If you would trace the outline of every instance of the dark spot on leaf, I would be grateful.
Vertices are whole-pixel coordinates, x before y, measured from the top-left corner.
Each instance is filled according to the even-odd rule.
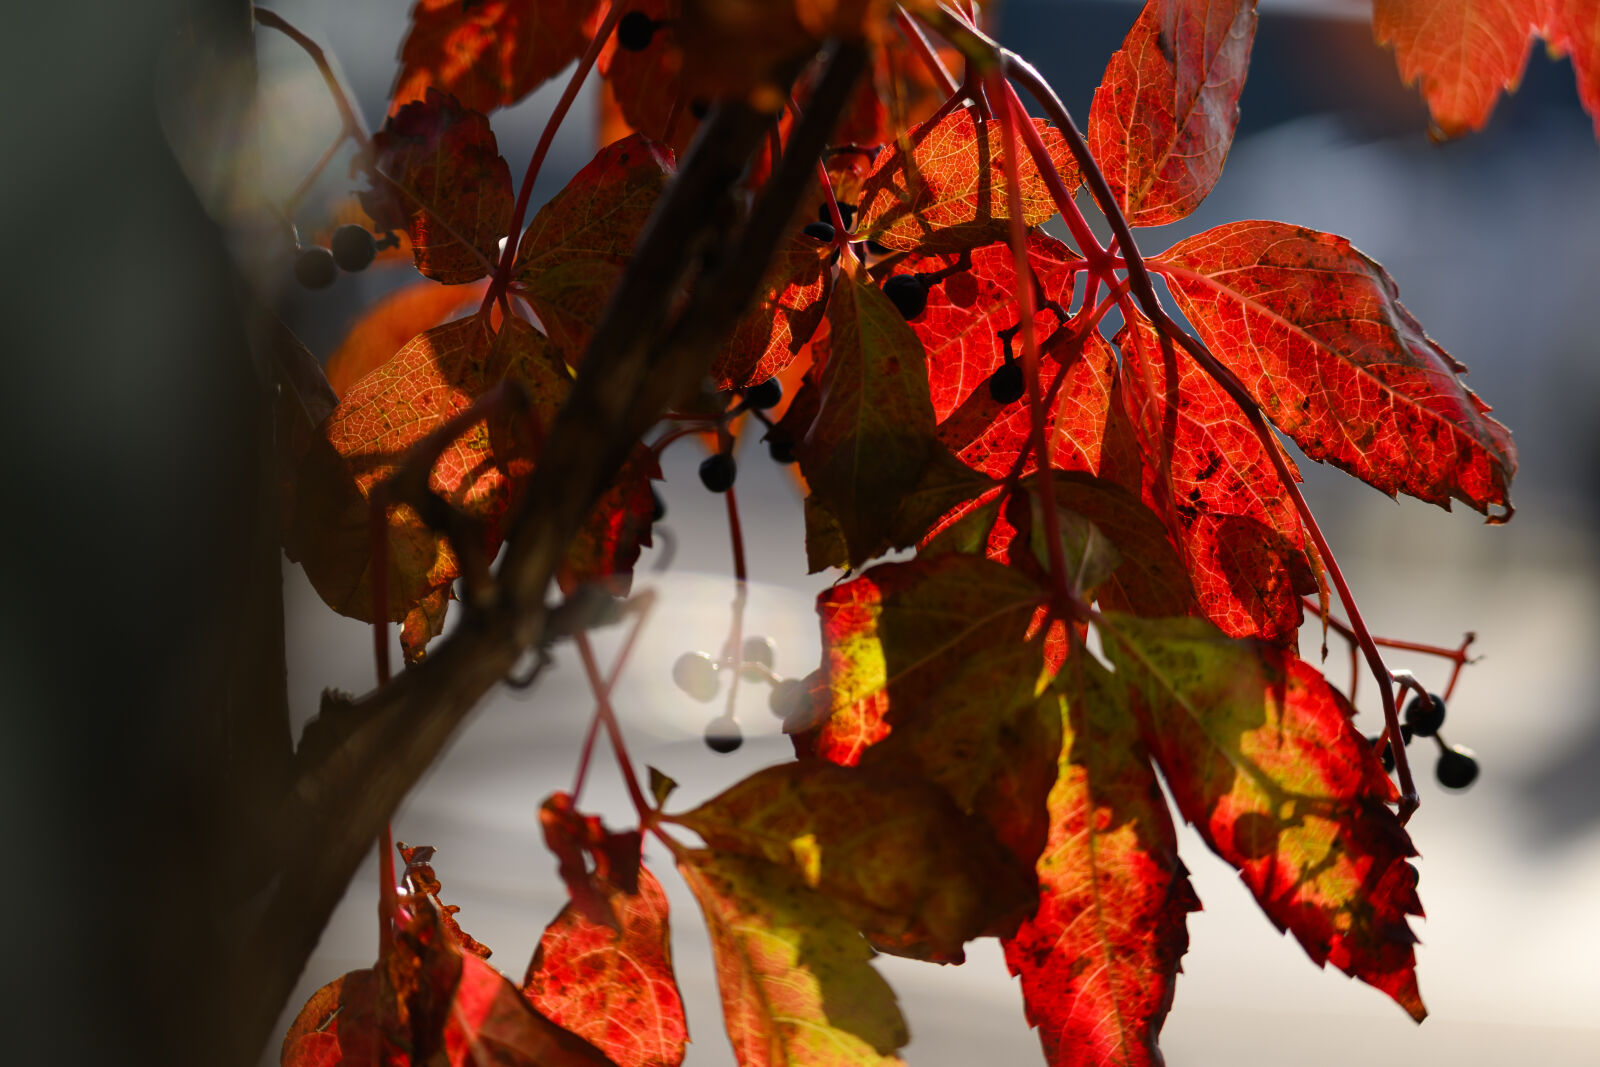
[[[1246,861],[1258,860],[1273,855],[1278,849],[1278,828],[1270,816],[1257,812],[1248,812],[1239,816],[1233,824],[1232,837],[1235,850]]]

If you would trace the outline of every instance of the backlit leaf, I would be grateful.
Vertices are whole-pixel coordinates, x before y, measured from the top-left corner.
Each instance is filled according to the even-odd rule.
[[[964,942],[980,936],[1011,932],[1034,905],[1030,869],[1005,853],[987,827],[960,812],[944,792],[922,779],[866,767],[843,767],[819,759],[776,765],[752,775],[691,812],[671,818],[698,833],[720,858],[729,853],[756,858],[786,868],[839,907],[878,948],[895,954],[943,962],[961,962]]]
[[[1407,84],[1418,83],[1438,135],[1449,139],[1484,127],[1502,89],[1514,90],[1520,82],[1534,30],[1544,23],[1546,0],[1373,0],[1373,25],[1377,43],[1393,47],[1402,80]]]
[[[362,205],[380,228],[407,230],[417,270],[437,281],[452,284],[470,282],[488,275],[498,258],[500,242],[510,228],[514,197],[510,173],[485,116],[430,88],[423,99],[408,104],[388,119],[372,140],[370,164],[377,172],[370,189],[361,194]]]
[[[677,0],[639,0],[630,4],[628,11],[638,11],[657,22],[649,44],[644,50],[634,51],[618,46],[615,34],[605,45],[596,63],[606,82],[606,87],[631,132],[636,131],[679,152],[686,149],[700,123],[682,86],[683,51],[678,42],[677,26],[681,8]]]
[[[1175,344],[1163,345],[1142,316],[1117,337],[1125,361],[1118,391],[1143,455],[1143,499],[1164,521],[1185,558],[1199,604],[1207,616],[1231,635],[1284,640],[1295,634],[1301,619],[1301,596],[1316,590],[1297,513],[1261,443],[1236,403]]]
[[[1131,225],[1150,226],[1173,222],[1191,213],[1218,181],[1238,123],[1238,100],[1244,84],[1256,23],[1256,0],[1148,0],[1120,50],[1114,54],[1090,107],[1087,141]]]
[[[518,101],[582,54],[593,28],[589,23],[597,0],[419,0],[411,14],[411,28],[400,50],[401,68],[392,92],[391,113],[422,96],[430,86],[453,94],[466,106],[483,113]]]
[[[1010,217],[1003,166],[1005,137],[1001,123],[978,118],[970,108],[958,108],[933,124],[921,124],[907,132],[908,154],[895,143],[884,147],[863,186],[855,232],[894,250],[956,253],[1008,239]],[[1049,189],[1019,137],[1019,184],[1023,219],[1032,227],[1057,213]],[[1069,192],[1080,184],[1075,162],[1059,133],[1043,120],[1032,119]]]
[[[681,856],[678,868],[702,907],[710,934],[727,1031],[739,1067],[889,1067],[901,1062],[893,1053],[909,1039],[892,990],[869,965],[872,949],[828,901],[789,872],[760,860],[693,850]]]
[[[549,336],[569,362],[579,362],[644,224],[675,166],[669,151],[636,134],[602,149],[535,217],[522,237],[515,264],[516,275]]]
[[[567,557],[557,577],[567,593],[583,583],[600,583],[611,596],[626,596],[631,591],[632,573],[643,547],[650,547],[655,505],[651,482],[662,477],[656,454],[642,444],[636,447],[609,487],[596,502],[584,524],[569,543]]]
[[[1177,853],[1174,827],[1119,682],[1077,645],[1049,695],[1065,729],[1057,779],[1049,797],[1050,839],[1038,866],[1041,895],[1039,910],[1004,944],[1008,966],[1020,978],[1028,1020],[1037,1030],[1051,1067],[1160,1067],[1157,1037],[1171,1004],[1180,960],[1188,945],[1185,916],[1200,907]]]
[[[439,897],[443,887],[431,863],[436,851],[432,846],[409,846],[397,840],[395,847],[400,852],[405,865],[402,876],[412,893],[427,896],[436,907],[442,928],[460,951],[487,960],[492,953],[489,948],[464,931],[454,916],[460,911],[460,905],[445,905]]]
[[[1203,620],[1143,620],[1108,615],[1102,646],[1132,690],[1144,735],[1181,811],[1219,855],[1236,867],[1273,923],[1292,932],[1314,962],[1331,965],[1388,993],[1419,1022],[1426,1014],[1418,993],[1409,916],[1421,914],[1411,840],[1387,804],[1399,799],[1370,745],[1351,723],[1352,708],[1313,668],[1282,647],[1227,638]]]
[[[1448,508],[1451,496],[1486,514],[1493,504],[1509,509],[1508,488],[1517,463],[1510,434],[1457,376],[1466,370],[1431,340],[1398,300],[1396,287],[1384,269],[1337,236],[1275,222],[1236,222],[1181,241],[1158,259],[1184,312],[1219,359],[1237,375],[1268,417],[1314,459],[1326,460],[1392,495],[1400,491]]]
[[[1584,106],[1595,122],[1596,135],[1600,138],[1600,4],[1595,0],[1548,0],[1548,25],[1544,32],[1553,53],[1569,54],[1576,75],[1578,91]]]
[[[916,485],[934,437],[934,416],[928,393],[927,369],[919,340],[888,298],[870,280],[841,276],[828,305],[829,355],[820,380],[820,407],[803,442],[795,450],[812,494],[837,523],[846,544],[850,565],[859,565],[890,547],[893,512],[900,496]]]
[[[611,885],[605,889],[620,928],[591,921],[569,902],[545,931],[523,981],[522,993],[544,1016],[597,1046],[619,1067],[675,1067],[683,1061],[688,1037],[682,1002],[672,966],[667,899],[656,877],[640,867],[637,894],[629,895]]]

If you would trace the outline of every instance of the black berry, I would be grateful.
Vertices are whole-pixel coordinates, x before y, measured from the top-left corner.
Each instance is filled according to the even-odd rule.
[[[618,45],[625,50],[637,52],[642,51],[649,47],[658,23],[643,12],[635,11],[628,13],[621,18],[616,29]]]
[[[1007,405],[1020,399],[1026,390],[1021,364],[1014,360],[1008,360],[995,370],[988,382],[989,391],[992,398],[997,404]]]
[[[749,408],[757,410],[769,410],[781,401],[783,393],[781,383],[774,377],[744,390],[744,399]]]
[[[697,700],[707,703],[716,698],[719,688],[715,665],[704,652],[686,652],[678,658],[673,667],[673,679],[680,689]]]
[[[1431,737],[1437,734],[1445,719],[1446,709],[1444,700],[1436,694],[1429,694],[1426,700],[1420,695],[1413,698],[1405,708],[1404,717],[1405,724],[1415,736]]]
[[[795,463],[797,459],[794,453],[792,442],[779,438],[774,438],[768,441],[769,453],[773,461],[780,464],[787,465]]]
[[[294,266],[295,276],[299,284],[309,289],[323,289],[332,285],[337,276],[337,265],[333,255],[328,249],[317,246],[303,248],[298,254]]]
[[[1455,790],[1463,790],[1469,787],[1479,775],[1479,765],[1474,755],[1470,750],[1460,746],[1445,746],[1442,750],[1436,766],[1436,778],[1442,786]]]
[[[709,102],[704,100],[695,100],[690,102],[689,109],[692,115],[697,119],[703,119],[708,115],[710,107]]]
[[[710,721],[705,732],[705,742],[711,750],[720,754],[727,754],[736,750],[741,746],[743,739],[742,732],[736,720],[726,715]]]
[[[883,291],[905,319],[910,320],[921,314],[926,307],[927,299],[927,288],[922,279],[915,275],[905,274],[892,276],[883,283]]]
[[[807,224],[802,231],[804,235],[824,243],[832,243],[835,238],[835,232],[833,226],[828,222],[820,221]]]
[[[706,458],[699,467],[699,476],[706,489],[716,493],[725,493],[733,486],[736,475],[736,464],[732,456],[722,453],[716,453]]]
[[[768,669],[772,668],[775,661],[775,647],[773,642],[770,638],[763,636],[752,636],[744,640],[741,653],[743,662],[749,664],[758,664]]]
[[[375,236],[363,226],[356,224],[346,224],[338,227],[331,237],[331,250],[332,256],[339,268],[348,272],[360,272],[371,264],[376,254],[377,248]]]
[[[660,521],[664,516],[666,512],[666,507],[664,501],[653,487],[651,491],[652,499],[652,523]]]
[[[891,250],[875,240],[869,239],[865,243],[866,252],[874,256],[882,256],[890,254]]]
[[[804,708],[808,696],[806,684],[802,679],[794,678],[780,679],[774,685],[768,699],[769,709],[775,717],[788,721]]]
[[[1385,744],[1380,754],[1380,758],[1385,772],[1393,772],[1395,765],[1395,760],[1392,745]],[[1367,738],[1368,743],[1376,750],[1382,739],[1382,735]]]

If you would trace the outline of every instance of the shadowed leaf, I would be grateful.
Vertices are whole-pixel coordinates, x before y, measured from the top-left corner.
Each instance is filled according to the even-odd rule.
[[[914,777],[862,767],[842,767],[820,759],[776,765],[754,774],[689,813],[671,818],[698,833],[719,857],[729,853],[758,858],[786,868],[837,905],[881,951],[941,962],[961,962],[964,943],[975,937],[1011,931],[1034,904],[1028,867],[1007,856],[986,826],[966,816],[936,786]]]
[[[1493,504],[1509,509],[1508,488],[1517,463],[1510,434],[1457,376],[1466,370],[1432,340],[1399,302],[1396,287],[1384,269],[1337,236],[1275,222],[1238,222],[1219,227],[1178,243],[1158,259],[1183,310],[1215,355],[1237,375],[1268,417],[1314,459],[1328,461],[1391,495],[1401,491],[1447,508],[1452,496],[1485,514]]]
[[[392,92],[391,113],[421,96],[433,86],[455,95],[465,105],[483,113],[516,102],[581,55],[590,40],[595,0],[419,0],[411,12],[411,28],[400,50],[401,67]]]
[[[755,305],[740,318],[713,368],[712,377],[719,389],[738,389],[763,382],[784,370],[808,342],[826,316],[829,295],[833,287],[833,246],[796,231],[776,252],[758,289]]]
[[[841,277],[827,306],[830,329],[827,362],[820,379],[820,406],[806,436],[795,451],[814,498],[838,523],[852,566],[860,564],[889,548],[892,523],[898,499],[916,485],[933,441],[934,417],[928,394],[927,369],[919,340],[888,298],[867,280]]]
[[[1108,656],[1130,686],[1144,735],[1182,813],[1220,856],[1236,867],[1274,925],[1292,932],[1314,962],[1331,965],[1386,992],[1419,1022],[1426,1014],[1417,989],[1410,915],[1421,915],[1412,842],[1387,804],[1399,799],[1372,747],[1350,722],[1353,710],[1316,670],[1289,651],[1257,641],[1230,640],[1203,620],[1143,620],[1109,615],[1101,637]]]
[[[602,149],[535,217],[522,237],[515,264],[516,275],[551,339],[569,362],[576,364],[581,358],[644,224],[666,184],[674,165],[670,151],[636,134]]]
[[[377,172],[370,189],[361,194],[362,205],[380,229],[404,229],[409,233],[416,269],[437,281],[452,284],[471,282],[488,275],[498,258],[500,242],[510,228],[514,199],[510,172],[484,115],[463,107],[452,97],[431,88],[423,99],[408,104],[388,119],[372,141],[370,162]]]
[[[712,945],[727,1032],[739,1067],[887,1067],[901,1062],[894,1054],[909,1038],[892,990],[868,963],[873,951],[827,900],[787,871],[758,859],[691,851],[680,857],[679,869],[704,912]]]
[[[1114,54],[1091,105],[1086,139],[1131,225],[1152,226],[1173,222],[1191,213],[1216,184],[1232,142],[1256,24],[1256,0],[1148,0],[1118,53]]]

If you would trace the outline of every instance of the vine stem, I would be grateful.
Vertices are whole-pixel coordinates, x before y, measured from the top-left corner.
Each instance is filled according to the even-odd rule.
[[[328,88],[340,117],[345,136],[353,137],[364,149],[370,146],[371,136],[364,122],[353,107],[334,73],[323,49],[310,38],[274,11],[257,6],[253,8],[254,19],[258,24],[274,29],[286,35],[304,50],[319,70]]]
[[[744,542],[735,489],[730,486],[725,495],[736,584],[735,594],[731,609],[730,631],[725,647],[724,660],[731,664],[732,670],[725,715],[729,719],[736,718],[736,703],[742,668],[743,617],[748,597],[748,583]]]
[[[1466,652],[1476,639],[1476,632],[1466,632],[1459,646],[1455,649],[1419,642],[1374,636],[1374,643],[1379,646],[1447,659],[1454,665],[1443,698],[1449,700],[1452,695],[1464,666],[1473,661]],[[1352,647],[1359,647],[1356,636],[1352,628],[1343,621],[1321,611],[1320,605],[1313,598],[1303,598],[1306,606],[1323,618],[1330,628],[1351,643]]]
[[[627,0],[610,0],[605,17],[578,64],[546,122],[518,191],[504,249],[479,313],[482,317],[505,290],[511,279],[512,270],[521,242],[521,233],[535,181],[547,156],[555,135],[566,116],[590,70],[628,5]]]
[[[646,591],[633,598],[630,604],[639,615],[623,643],[610,672],[604,682],[604,696],[608,701],[623,670],[630,658],[638,637],[649,616],[655,600],[654,592]],[[601,720],[600,702],[597,698],[596,710],[591,719],[582,747],[573,785],[570,794],[575,805],[583,790]]]
[[[1064,596],[1068,591],[1066,567],[1044,423],[1044,413],[1039,384],[1040,360],[1036,321],[1037,305],[1032,269],[1027,257],[1027,232],[1022,214],[1016,129],[1026,121],[1014,96],[1003,89],[1003,75],[996,69],[988,75],[992,94],[998,102],[1001,125],[1005,139],[1004,170],[1007,190],[1010,240],[1018,283],[1023,349],[1023,369],[1030,416],[1030,447],[1036,455],[1052,585],[1057,599],[1065,603]]]
[[[369,501],[368,523],[374,653],[377,682],[380,690],[392,680],[388,638],[388,584],[387,491],[384,482],[373,487]],[[385,823],[377,842],[380,884],[379,889],[379,954],[382,959],[392,950],[394,926],[398,909],[392,825]]]
[[[635,770],[613,710],[608,686],[601,677],[591,645],[585,632],[579,631],[574,638],[588,679],[596,699],[599,719],[607,732],[631,799],[642,822],[649,821],[651,811],[638,782]]]
[[[920,25],[902,8],[897,6],[895,14],[898,27],[916,52],[924,65],[938,82],[947,99],[960,91],[960,85],[945,65],[927,38]]]
[[[1162,334],[1181,345],[1240,408],[1260,440],[1338,592],[1382,699],[1387,730],[1399,737],[1399,724],[1392,679],[1327,539],[1313,515],[1260,408],[1231,371],[1221,364],[1204,344],[1180,328],[1164,311],[1129,225],[1109,185],[1069,112],[1046,80],[1025,60],[995,45],[1004,70],[1028,89],[1063,135],[1115,237],[1126,268],[1133,293],[1141,309]],[[1420,804],[1403,746],[1396,754],[1396,764],[1402,792],[1398,814],[1403,825]]]

